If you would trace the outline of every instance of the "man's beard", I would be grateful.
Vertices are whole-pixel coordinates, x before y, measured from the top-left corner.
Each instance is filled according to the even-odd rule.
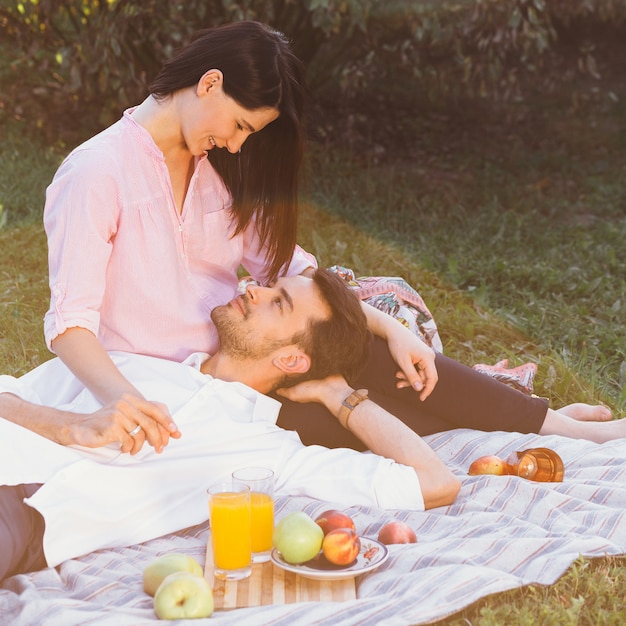
[[[227,305],[215,307],[210,314],[217,330],[220,343],[220,352],[225,355],[237,360],[262,360],[279,348],[290,343],[286,341],[278,341],[259,336],[257,332],[249,327],[249,320],[253,319],[246,302],[243,298],[244,315],[241,317],[234,315],[232,308]]]

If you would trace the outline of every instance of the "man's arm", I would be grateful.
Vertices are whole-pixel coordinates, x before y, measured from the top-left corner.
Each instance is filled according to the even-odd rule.
[[[426,509],[448,505],[454,502],[460,488],[460,481],[442,461],[421,437],[394,416],[369,399],[358,404],[351,412],[348,424],[351,431],[368,446],[372,452],[413,468],[418,475]],[[332,377],[321,381],[308,381],[289,388],[279,390],[278,394],[298,402],[321,402],[334,416],[338,417],[343,402],[354,390],[342,377]]]
[[[163,427],[159,428],[156,420],[164,410],[169,416],[166,406],[144,400],[131,394],[125,394],[119,400],[106,406],[91,414],[80,414],[39,405],[26,401],[12,393],[0,393],[0,417],[19,425],[62,445],[80,445],[93,448],[100,447],[113,443],[120,443],[122,452],[138,453],[146,440],[157,452],[161,452],[169,439]],[[143,429],[133,437],[128,433],[139,424]],[[180,437],[180,432],[176,431],[170,434],[176,438]]]

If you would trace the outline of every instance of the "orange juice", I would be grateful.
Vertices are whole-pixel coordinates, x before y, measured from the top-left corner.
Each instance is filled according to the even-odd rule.
[[[225,493],[212,494],[210,500],[210,522],[212,538],[213,555],[215,567],[221,570],[236,570],[250,566],[251,562],[251,518],[248,493],[224,492]]]
[[[272,496],[266,493],[251,492],[250,497],[252,532],[252,552],[259,553],[272,550],[272,539],[274,524],[274,508]]]

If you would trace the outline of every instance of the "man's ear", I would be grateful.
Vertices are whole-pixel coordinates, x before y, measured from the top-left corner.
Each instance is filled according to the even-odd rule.
[[[223,75],[221,71],[217,69],[211,69],[206,72],[203,75],[200,79],[197,86],[197,95],[200,96],[217,90],[217,88],[221,88],[223,81]]]
[[[308,355],[301,350],[297,349],[294,349],[288,352],[282,352],[272,359],[272,364],[278,369],[286,375],[306,373],[310,368],[311,363]]]

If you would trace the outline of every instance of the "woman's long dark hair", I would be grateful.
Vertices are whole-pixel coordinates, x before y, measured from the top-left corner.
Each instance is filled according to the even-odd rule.
[[[304,133],[302,120],[305,97],[304,70],[302,63],[292,52],[285,36],[258,22],[242,21],[200,31],[191,42],[166,63],[150,87],[152,95],[159,99],[196,84],[208,69],[218,69],[223,72],[223,91],[245,109],[254,110],[269,107],[278,109],[280,116],[261,131],[249,136],[239,154],[231,154],[225,148],[208,152],[208,158],[228,188],[233,200],[233,213],[237,223],[236,234],[246,228],[254,216],[261,240],[268,250],[268,280],[276,279],[285,264],[291,260],[296,242],[298,205],[298,177],[303,155]]]

